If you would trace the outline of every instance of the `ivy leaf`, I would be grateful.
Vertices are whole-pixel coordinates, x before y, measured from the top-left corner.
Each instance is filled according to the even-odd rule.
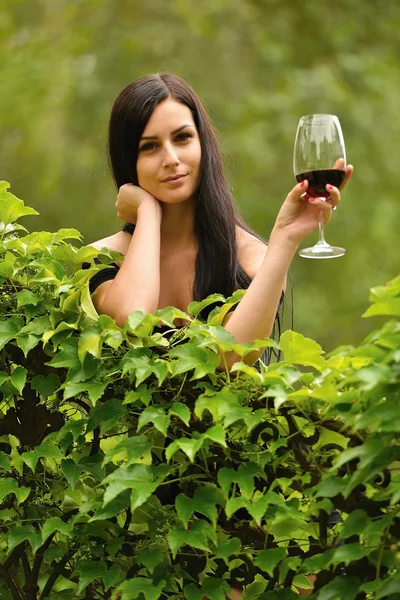
[[[30,305],[36,306],[41,300],[42,298],[38,295],[27,289],[24,289],[16,294],[17,302],[17,307],[19,308],[23,306]]]
[[[15,338],[20,331],[24,324],[23,319],[14,315],[6,320],[0,322],[0,350],[11,340]]]
[[[98,482],[102,482],[105,476],[105,471],[102,465],[102,455],[94,455],[90,456],[82,457],[79,462],[79,466],[83,471],[87,472],[93,476]]]
[[[78,357],[82,364],[83,364],[85,358],[88,353],[98,359],[102,358],[101,357],[101,353],[102,345],[100,333],[98,329],[93,327],[89,327],[82,332],[79,338],[78,345]]]
[[[118,443],[115,447],[108,451],[104,457],[103,466],[107,464],[116,456],[123,452],[126,454],[127,460],[127,466],[141,461],[145,453],[149,451],[152,447],[152,443],[144,437],[134,436],[125,439]]]
[[[165,412],[163,408],[158,406],[150,406],[145,408],[139,418],[137,431],[140,431],[147,423],[152,422],[155,428],[159,430],[165,437],[166,435],[169,424],[170,418]]]
[[[342,525],[339,538],[344,539],[363,533],[368,524],[368,516],[365,511],[357,508],[354,512],[350,513]]]
[[[183,451],[187,456],[193,464],[195,457],[197,453],[203,445],[204,438],[202,437],[196,439],[191,438],[175,439],[166,449],[166,458],[169,463],[172,457],[179,449]]]
[[[70,538],[73,525],[72,519],[69,523],[65,523],[58,517],[52,517],[47,520],[43,526],[41,533],[42,535],[42,543],[43,545],[50,535],[57,531],[66,536]]]
[[[199,396],[195,405],[195,413],[198,418],[201,419],[205,410],[208,410],[212,416],[214,421],[217,422],[222,420],[225,426],[228,426],[241,419],[251,414],[251,409],[240,406],[239,402],[238,395],[228,388],[224,388],[219,391],[207,391]]]
[[[255,560],[255,565],[270,575],[270,577],[273,577],[273,572],[278,563],[285,559],[287,555],[287,549],[279,547],[277,548],[263,550],[258,554]]]
[[[11,472],[12,468],[11,470],[10,460],[9,457],[4,451],[0,450],[0,468],[1,468],[8,472]]]
[[[182,545],[188,545],[201,550],[210,551],[209,543],[210,539],[210,535],[209,528],[212,532],[211,526],[203,521],[194,521],[190,530],[178,527],[171,530],[167,536],[167,540],[172,553],[174,560],[179,549]]]
[[[20,395],[22,395],[26,380],[27,374],[27,370],[26,368],[19,365],[14,369],[14,370],[10,378],[10,380],[14,386],[18,391]]]
[[[168,413],[168,416],[175,415],[179,417],[184,423],[187,427],[189,426],[190,418],[190,411],[188,407],[184,404],[180,402],[174,402],[171,407]]]
[[[202,600],[205,598],[209,598],[215,600],[226,600],[228,594],[230,590],[230,587],[227,582],[221,579],[213,577],[206,577],[203,581],[200,591],[193,583],[184,587],[184,592],[186,600]]]
[[[0,189],[0,221],[2,221],[5,226],[19,219],[20,217],[30,215],[38,215],[39,213],[35,210],[25,205],[24,202],[11,193],[6,191],[11,186],[6,182],[2,182],[2,186]]]
[[[80,595],[85,589],[93,580],[98,579],[102,579],[103,574],[106,569],[106,565],[101,561],[84,560],[80,560],[77,564],[76,571],[79,575],[79,586],[77,592]]]
[[[38,375],[32,378],[31,387],[35,390],[45,399],[52,395],[58,388],[60,384],[59,377],[54,374],[50,374],[46,376]]]
[[[152,575],[157,566],[162,563],[165,558],[165,550],[153,545],[139,553],[136,560],[139,564],[143,564]]]
[[[172,362],[172,367],[173,375],[177,375],[183,373],[194,370],[194,373],[191,380],[199,379],[211,373],[214,373],[220,362],[220,357],[210,350],[202,348],[189,344],[184,344],[173,349],[168,353],[168,357],[180,359]]]
[[[105,506],[126,489],[132,489],[131,500],[131,509],[132,511],[142,505],[157,488],[167,475],[170,469],[165,465],[161,465],[154,467],[141,464],[135,464],[124,468],[120,468],[116,470],[106,478],[103,482],[107,487],[104,495],[103,506]]]
[[[323,351],[320,345],[312,339],[306,338],[302,335],[296,332],[288,330],[283,333],[280,339],[280,346],[283,353],[285,362],[292,364],[297,364],[314,367],[318,370],[322,370],[324,366],[325,362],[322,356]]]
[[[239,554],[241,547],[241,542],[239,538],[235,537],[227,540],[219,541],[215,552],[216,557],[223,559],[228,567],[229,562],[229,558],[233,555]]]
[[[377,590],[376,596],[376,600],[380,600],[388,597],[393,596],[393,600],[395,599],[395,594],[398,595],[400,591],[400,576],[399,572],[395,572],[392,576],[385,580],[381,588]]]
[[[82,468],[75,463],[73,459],[69,458],[61,460],[61,468],[71,488],[74,489],[82,471]]]
[[[143,595],[145,600],[158,600],[162,593],[165,584],[164,580],[159,581],[157,585],[151,580],[141,577],[136,577],[124,582],[116,589],[117,597],[121,600],[135,600]]]
[[[77,350],[77,346],[71,341],[61,345],[61,349],[46,365],[56,368],[80,368],[80,363],[78,357]]]
[[[371,305],[362,315],[363,318],[374,316],[378,316],[383,315],[400,317],[400,298],[388,298],[383,301],[379,301]]]
[[[345,598],[347,600],[354,600],[358,594],[360,583],[359,578],[348,576],[340,576],[342,577],[337,577],[321,589],[318,595],[318,600],[341,600]]]
[[[116,426],[120,419],[124,417],[128,412],[128,407],[120,400],[116,398],[113,398],[95,407],[91,412],[88,420],[86,433],[90,432],[100,425],[100,431],[102,435]]]
[[[331,564],[335,564],[343,563],[347,565],[354,561],[357,561],[371,553],[371,550],[364,547],[358,543],[352,543],[350,544],[346,544],[335,549],[331,560]]]
[[[17,480],[12,478],[6,477],[0,478],[0,502],[9,494],[13,493],[16,497],[19,504],[24,502],[32,490],[28,487],[23,486],[19,487]]]
[[[192,321],[191,317],[186,313],[172,306],[169,306],[162,309],[160,309],[155,312],[155,316],[159,318],[161,322],[167,325],[172,328],[176,327],[174,324],[175,319],[181,319],[187,321]]]
[[[22,525],[11,530],[11,531],[8,537],[8,553],[10,553],[14,548],[20,544],[25,541],[29,541],[34,554],[38,548],[42,545],[42,539],[40,534],[36,531],[32,525]]]
[[[75,383],[69,382],[65,385],[64,394],[64,400],[80,395],[86,391],[91,401],[93,406],[95,406],[97,401],[102,397],[107,386],[107,383],[102,383],[94,381],[95,382],[91,382]]]

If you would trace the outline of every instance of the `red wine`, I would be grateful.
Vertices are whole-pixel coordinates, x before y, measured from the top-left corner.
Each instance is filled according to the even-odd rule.
[[[297,182],[300,182],[307,179],[309,183],[307,191],[308,194],[313,197],[329,197],[329,192],[324,188],[328,183],[336,187],[340,187],[344,179],[345,173],[343,170],[333,169],[322,169],[320,170],[313,170],[301,173],[296,175]]]

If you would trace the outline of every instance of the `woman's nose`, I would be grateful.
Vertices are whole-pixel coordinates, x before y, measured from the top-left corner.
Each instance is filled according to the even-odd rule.
[[[179,158],[175,149],[173,146],[170,145],[165,148],[164,153],[163,162],[163,166],[169,166],[178,165],[180,162]]]

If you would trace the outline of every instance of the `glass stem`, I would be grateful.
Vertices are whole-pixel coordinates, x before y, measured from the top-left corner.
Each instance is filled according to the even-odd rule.
[[[319,244],[324,244],[326,243],[324,235],[324,229],[323,216],[323,212],[324,211],[320,210],[319,215]]]

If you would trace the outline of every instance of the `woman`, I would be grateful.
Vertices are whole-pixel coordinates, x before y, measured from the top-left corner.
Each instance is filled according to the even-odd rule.
[[[309,197],[307,193],[308,182],[304,181],[293,188],[282,205],[267,245],[246,226],[236,212],[226,180],[214,130],[202,104],[188,84],[174,74],[164,73],[144,77],[127,86],[116,99],[112,111],[109,128],[109,152],[113,175],[118,189],[116,205],[118,217],[126,223],[122,231],[92,244],[98,248],[106,247],[124,254],[124,260],[117,265],[102,270],[91,279],[91,290],[97,311],[111,316],[122,327],[131,311],[140,310],[153,313],[158,309],[171,305],[186,311],[191,300],[200,300],[217,291],[229,297],[237,288],[249,288],[234,312],[228,314],[223,325],[239,343],[249,342],[270,336],[285,286],[287,271],[300,241],[317,229],[320,209],[326,224],[340,199],[338,188],[327,186],[330,195],[326,201]],[[239,358],[232,352],[226,357],[228,368]],[[254,353],[246,357],[247,363],[254,363],[261,353]],[[351,176],[352,167],[347,165],[344,186]],[[240,592],[232,589],[230,598],[240,598]],[[184,324],[177,319],[176,326]]]
[[[173,74],[163,73],[141,78],[129,85],[120,93],[113,106],[109,127],[109,153],[113,175],[119,191],[116,204],[117,216],[127,223],[122,231],[92,244],[98,248],[105,247],[123,253],[126,257],[120,265],[105,270],[92,280],[93,301],[98,312],[110,315],[121,327],[132,310],[150,312],[171,305],[186,311],[189,303],[217,292],[229,297],[235,289],[249,288],[234,312],[227,315],[223,324],[239,343],[250,342],[270,336],[285,283],[288,269],[299,243],[318,228],[319,211],[322,210],[325,223],[330,219],[332,209],[340,202],[340,191],[328,185],[329,199],[312,198],[307,195],[308,181],[303,181],[293,188],[282,205],[267,245],[253,234],[237,214],[226,180],[215,134],[208,116],[199,99],[185,81]],[[226,357],[228,368],[239,358],[232,353]],[[252,353],[245,358],[252,365],[261,353]],[[350,165],[345,168],[346,173],[343,187],[351,177],[352,169]],[[184,324],[177,320],[176,326]]]

